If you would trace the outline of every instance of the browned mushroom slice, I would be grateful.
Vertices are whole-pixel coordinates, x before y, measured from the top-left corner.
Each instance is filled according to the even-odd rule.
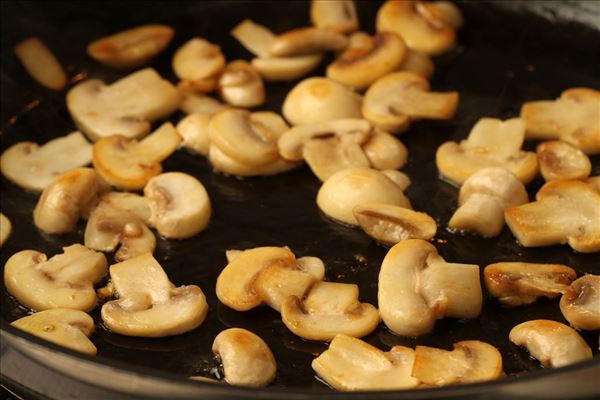
[[[332,135],[324,137],[311,139],[306,142],[303,147],[303,157],[313,172],[321,181],[325,181],[332,175],[339,171],[350,168],[359,167],[369,168],[370,163],[365,153],[360,145],[346,135],[339,137]]]
[[[12,230],[12,225],[10,220],[2,213],[0,213],[0,246],[1,246],[7,241],[11,234]]]
[[[600,329],[600,276],[596,275],[588,274],[574,281],[566,290],[560,301],[560,308],[563,315],[572,326],[578,329],[593,330]]]
[[[558,141],[550,141],[541,143],[537,146],[536,151],[540,167],[540,172],[546,181],[558,179],[580,179],[587,178],[591,171],[591,163],[588,157],[580,150],[576,147],[566,142]]]
[[[175,75],[183,81],[190,81],[188,88],[192,89],[194,81],[200,81],[217,76],[222,71],[225,66],[225,58],[221,52],[220,47],[202,38],[193,38],[187,42],[175,52],[172,62],[172,64]]]
[[[318,53],[326,51],[339,51],[345,49],[348,44],[348,39],[342,34],[329,30],[309,27],[299,28],[284,33],[278,36],[275,41],[271,44],[269,49],[270,55],[277,57],[286,57],[306,55]]]
[[[311,21],[317,28],[328,29],[340,33],[347,34],[357,30],[359,25],[358,17],[356,12],[356,8],[353,0],[340,0],[330,1],[314,0],[311,2],[310,15]]]
[[[264,103],[266,99],[264,84],[262,78],[256,69],[250,64],[243,60],[238,60],[228,63],[218,81],[220,95],[224,101],[233,106],[249,108],[258,106]]]

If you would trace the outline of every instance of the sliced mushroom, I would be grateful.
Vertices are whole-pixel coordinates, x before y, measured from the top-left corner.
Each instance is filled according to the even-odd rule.
[[[161,78],[159,74],[152,68],[146,68],[131,74],[109,85],[98,79],[89,79],[78,84],[67,93],[67,107],[76,124],[90,139],[95,141],[111,135],[118,134],[128,138],[139,138],[147,134],[150,130],[150,123],[166,117],[179,107],[180,97],[178,90],[169,82]]]
[[[183,138],[180,146],[191,151],[202,155],[207,156],[210,148],[210,140],[208,130],[208,126],[212,115],[207,113],[192,113],[183,118],[176,126],[177,133]]]
[[[102,279],[107,271],[107,262],[103,254],[96,252],[78,244],[63,248],[63,254],[56,255],[49,259],[43,253],[32,250],[25,250],[17,253],[10,257],[4,267],[4,280],[7,291],[25,306],[35,310],[43,310],[57,308],[67,308],[85,311],[91,311],[96,305],[97,300],[93,285]]]
[[[88,55],[98,61],[111,67],[123,69],[140,67],[148,62],[166,48],[172,39],[175,33],[174,29],[165,25],[153,24],[155,25],[145,25],[123,31],[94,41],[88,45],[87,50]]]
[[[464,19],[460,10],[455,4],[449,1],[434,1],[428,4],[436,9],[446,21],[455,29],[461,28],[464,22]]]
[[[39,38],[35,37],[30,37],[16,45],[14,50],[15,54],[29,74],[33,78],[40,84],[50,89],[58,91],[62,89],[67,84],[67,76],[63,68],[55,56]]]
[[[122,335],[144,337],[161,337],[177,335],[190,331],[200,326],[205,319],[208,307],[202,290],[197,285],[187,285],[176,287],[172,284],[161,266],[149,253],[110,266],[110,276],[119,299],[106,302],[101,309],[101,316],[104,324],[111,330]]]
[[[408,49],[404,61],[399,69],[402,70],[412,72],[416,74],[420,75],[428,79],[430,79],[433,75],[435,68],[434,64],[430,56],[424,53],[419,52],[414,50]]]
[[[188,41],[176,51],[173,57],[172,66],[176,76],[183,81],[199,81],[219,75],[225,66],[225,58],[221,51],[219,46],[215,45],[204,39],[196,37]]]
[[[437,230],[437,223],[427,214],[422,212],[418,212],[402,207],[380,203],[365,203],[357,206],[353,209],[353,213],[360,226],[367,234],[379,242],[390,247],[403,240],[410,239],[418,239],[429,240],[434,237]]]
[[[445,93],[431,92],[427,79],[415,73],[407,71],[400,71],[391,73],[380,78],[371,85],[365,94],[362,106],[362,112],[365,118],[382,130],[389,132],[401,132],[407,129],[411,120],[426,119],[449,119],[453,117],[458,106],[459,96],[458,92],[451,92]]]
[[[1,246],[7,241],[11,234],[12,230],[12,225],[10,220],[2,213],[0,213],[0,246]]]
[[[522,245],[526,247],[534,247],[568,243],[574,250],[584,253],[591,253],[600,251],[600,193],[586,183],[575,180],[557,180],[546,183],[536,194],[536,201],[522,205],[505,209],[505,220],[512,232]]]
[[[91,355],[97,354],[97,349],[89,339],[94,330],[94,321],[89,315],[82,311],[78,310],[63,308],[47,310],[23,317],[11,323],[12,326],[36,336],[72,350]]]
[[[588,157],[580,150],[576,147],[566,142],[558,141],[548,141],[539,144],[536,149],[541,174],[546,181],[558,179],[584,179],[588,177],[591,172],[591,163]]]
[[[258,336],[247,330],[239,328],[230,328],[219,333],[215,339],[212,346],[212,350],[220,359],[223,365],[224,375],[226,382],[233,385],[237,385],[259,387],[268,385],[275,377],[277,368],[275,359],[268,345]]]
[[[397,170],[382,170],[381,172],[387,177],[391,180],[403,191],[407,189],[411,185],[411,181],[409,176],[402,172]]]
[[[92,159],[92,146],[87,142],[82,134],[76,131],[65,136],[56,138],[40,146],[33,142],[20,142],[10,147],[3,152],[0,158],[0,168],[3,175],[16,184],[26,189],[34,191],[42,191],[59,176],[72,169],[84,166],[90,163]],[[65,157],[66,153],[70,156]]]
[[[419,386],[419,381],[411,376],[414,360],[414,350],[403,346],[394,346],[388,352],[384,352],[359,339],[343,334],[337,334],[331,342],[328,349],[319,355],[312,363],[312,368],[318,375],[322,379],[335,389],[341,391],[409,389]]]
[[[542,264],[518,262],[504,262],[487,265],[484,270],[484,282],[491,295],[497,298],[504,305],[510,307],[531,304],[541,297],[554,298],[567,291],[569,286],[576,278],[576,272],[568,266],[557,264]]]
[[[491,167],[499,167],[507,169],[515,175],[519,180],[525,184],[529,183],[537,174],[538,168],[537,157],[534,153],[521,150],[524,139],[525,125],[522,119],[515,118],[504,121],[491,118],[482,118],[473,127],[467,139],[460,142],[446,142],[439,147],[436,153],[436,163],[441,174],[446,178],[455,183],[460,184],[464,183],[467,178],[480,169]]]
[[[220,111],[221,111],[230,107],[209,96],[184,90],[185,91],[181,91],[181,102],[180,107],[181,111],[188,115],[193,113],[213,115]]]
[[[573,329],[561,323],[554,321],[541,319],[528,321],[515,326],[510,332],[509,337],[510,341],[519,346],[524,346],[532,356],[539,360],[543,366],[550,367],[560,367],[564,366],[592,358],[592,352],[590,348],[580,335]]]
[[[588,184],[598,192],[600,193],[600,176],[592,176],[594,177],[589,177],[584,181]]]
[[[351,284],[319,281],[314,284],[304,299],[291,294],[282,303],[281,312],[282,320],[288,329],[302,338],[310,340],[327,341],[331,340],[338,334],[344,334],[355,337],[362,337],[371,333],[377,326],[379,322],[379,313],[373,305],[359,302],[359,290],[357,285]]]
[[[177,85],[178,90],[182,93],[188,92],[198,94],[207,94],[215,91],[219,88],[220,72],[219,74],[205,78],[194,80],[186,80],[180,81]]]
[[[423,346],[416,346],[414,364],[412,372],[412,376],[425,384],[439,386],[461,383],[470,383],[496,379],[503,375],[503,366],[501,354],[495,347],[477,340],[467,340],[454,343],[452,351]]]
[[[218,82],[220,95],[224,101],[233,106],[249,108],[255,107],[264,103],[266,99],[265,87],[261,76],[253,66],[244,60],[238,60],[228,63],[220,77]]]
[[[242,163],[230,157],[222,151],[216,145],[211,145],[209,151],[209,159],[215,171],[218,171],[223,173],[241,177],[262,176],[266,176],[273,175],[288,171],[301,164],[298,162],[292,162],[279,158],[269,163],[258,166]]]
[[[566,290],[560,301],[560,308],[563,315],[570,324],[577,329],[596,330],[600,329],[600,275],[587,274],[574,281]]]
[[[249,19],[245,19],[237,25],[231,30],[230,34],[244,46],[248,51],[261,58],[268,58],[270,55],[269,49],[278,36],[275,34],[266,27]]]
[[[456,318],[475,318],[480,314],[482,305],[482,294],[479,278],[479,269],[478,265],[448,263],[439,256],[435,247],[426,241],[418,239],[409,239],[400,242],[391,248],[384,259],[380,269],[378,296],[381,319],[393,333],[404,336],[418,336],[429,332],[433,327],[436,320],[445,316]]]
[[[318,0],[312,0],[310,10],[310,17],[312,24],[318,28],[330,30],[344,34],[352,33],[358,29],[359,23],[355,5],[353,0],[322,1]]]
[[[405,145],[398,139],[394,136],[381,130],[375,129],[368,141],[362,145],[362,147],[372,167],[381,170],[398,170],[406,164],[408,156],[408,151]]]
[[[350,135],[344,135],[340,136],[327,136],[320,138],[314,138],[307,141],[303,147],[303,158],[316,176],[322,181],[324,181],[337,172],[350,168],[370,168],[370,162],[361,146]]]
[[[347,37],[340,33],[330,30],[311,27],[292,29],[278,36],[269,48],[269,55],[277,57],[289,57],[307,55],[329,51],[339,51],[344,49],[348,46],[348,41]]]
[[[114,187],[127,190],[138,190],[143,188],[150,178],[162,172],[161,162],[172,154],[177,148],[181,139],[172,123],[167,122],[147,137],[140,141],[129,139],[121,135],[114,135],[102,139],[95,144],[93,150],[93,165],[101,176]]]

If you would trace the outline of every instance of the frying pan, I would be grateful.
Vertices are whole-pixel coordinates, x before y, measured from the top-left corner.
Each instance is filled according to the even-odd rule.
[[[539,398],[594,397],[600,395],[597,379],[600,373],[597,332],[580,332],[594,352],[596,359],[555,370],[542,370],[537,361],[508,341],[508,331],[519,322],[540,318],[564,321],[556,300],[541,300],[532,305],[508,309],[486,296],[481,316],[474,320],[440,319],[432,333],[415,339],[394,336],[382,325],[364,340],[382,349],[399,344],[412,347],[418,344],[450,349],[453,342],[477,338],[500,349],[507,377],[492,382],[416,391],[365,393],[335,393],[315,377],[309,363],[328,346],[324,343],[308,342],[294,336],[284,327],[277,312],[265,307],[240,314],[220,304],[215,295],[215,279],[226,263],[223,251],[269,245],[289,246],[297,256],[314,255],[325,260],[327,281],[358,283],[361,301],[376,304],[378,271],[387,250],[374,242],[361,231],[334,223],[319,212],[314,199],[321,184],[306,167],[274,177],[240,179],[213,173],[206,160],[179,150],[162,164],[165,171],[186,171],[204,182],[213,203],[213,216],[208,229],[192,239],[178,241],[158,239],[155,255],[175,285],[197,284],[205,291],[210,308],[206,321],[198,329],[180,336],[158,339],[131,338],[114,334],[103,327],[98,310],[92,312],[97,328],[92,338],[99,355],[91,358],[59,347],[11,327],[9,323],[29,313],[2,289],[0,297],[2,342],[27,355],[32,363],[40,363],[82,382],[139,397],[198,398],[287,398],[291,399],[360,398]],[[494,239],[449,233],[445,228],[456,206],[457,188],[439,179],[434,160],[435,149],[445,141],[463,139],[480,116],[507,118],[517,115],[523,101],[555,98],[566,88],[580,86],[600,88],[600,26],[600,7],[594,2],[458,2],[467,22],[459,34],[455,51],[437,58],[432,87],[436,90],[459,90],[461,97],[458,113],[452,121],[415,123],[401,139],[409,149],[409,163],[404,169],[414,183],[406,192],[416,210],[427,212],[437,220],[439,228],[433,242],[446,261],[483,265],[503,261],[517,261],[565,263],[581,273],[600,273],[599,254],[577,254],[566,246],[527,249],[519,246],[507,228]],[[91,76],[111,82],[124,74],[102,66],[85,56],[85,46],[93,39],[144,23],[163,23],[175,27],[177,34],[169,48],[150,64],[169,80],[176,81],[169,64],[175,49],[191,37],[200,36],[221,45],[228,60],[251,57],[227,32],[241,20],[248,17],[278,32],[308,24],[308,1],[230,1],[208,2],[162,1],[130,2],[2,2],[1,55],[1,151],[19,141],[29,140],[41,143],[74,130],[62,93],[54,93],[34,83],[12,55],[12,47],[27,36],[39,36],[52,49],[75,80]],[[249,329],[267,341],[279,363],[276,380],[268,388],[254,389],[191,381],[185,378],[196,374],[215,378],[221,371],[210,350],[213,338],[222,330],[233,326]],[[38,196],[24,191],[1,177],[0,181],[1,209],[13,222],[13,234],[0,252],[1,265],[15,252],[31,248],[53,255],[63,246],[82,241],[83,222],[73,234],[45,235],[32,224],[32,212]],[[268,83],[268,102],[260,109],[280,111],[282,101],[294,83]],[[371,31],[380,2],[358,2],[361,28]],[[540,177],[528,186],[531,199],[543,183]],[[600,174],[600,157],[592,157],[593,175]],[[323,76],[324,66],[314,74]],[[177,122],[181,113],[170,118]]]

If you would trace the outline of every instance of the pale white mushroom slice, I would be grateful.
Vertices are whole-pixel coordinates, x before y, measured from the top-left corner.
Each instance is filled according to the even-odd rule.
[[[262,104],[266,101],[266,94],[263,80],[261,76],[255,68],[249,63],[243,60],[236,60],[227,64],[219,78],[218,85],[220,95],[223,100],[232,106],[250,108],[258,106]]]
[[[402,70],[412,72],[416,74],[420,75],[428,79],[432,78],[435,68],[435,66],[430,56],[424,53],[419,52],[414,50],[408,49],[404,60],[399,69]]]
[[[175,287],[170,281],[160,264],[148,253],[110,266],[110,275],[115,291],[119,298],[105,303],[101,310],[101,317],[107,328],[114,332],[127,336],[150,337],[161,337],[177,335],[190,331],[200,326],[206,317],[208,306],[202,290],[197,285],[186,285]]]
[[[345,49],[348,44],[348,38],[340,33],[330,30],[313,27],[305,27],[303,28],[297,28],[286,32],[278,36],[269,46],[269,55],[276,57],[289,57],[307,55],[329,51],[339,51]]]
[[[518,262],[503,262],[488,265],[483,269],[484,282],[490,294],[495,297],[504,305],[510,307],[531,304],[541,297],[554,298],[567,291],[570,285],[576,278],[577,274],[572,268],[559,264],[545,264]]]
[[[180,97],[178,90],[169,82],[165,80],[152,68],[146,68],[135,72],[109,85],[98,79],[89,79],[78,84],[68,92],[66,101],[69,112],[77,125],[90,139],[95,141],[111,135],[118,134],[128,138],[139,138],[147,134],[150,130],[150,123],[166,117],[179,107]]]
[[[519,346],[525,347],[533,357],[540,361],[543,366],[557,368],[592,358],[592,352],[590,348],[581,336],[573,329],[561,323],[555,321],[539,319],[525,322],[515,326],[510,332],[509,337],[510,341]]]
[[[454,183],[461,184],[465,182],[467,178],[480,169],[491,167],[498,167],[507,169],[511,172],[525,185],[536,177],[538,170],[538,163],[535,153],[521,150],[525,136],[525,124],[523,120],[515,118],[504,121],[491,118],[482,118],[473,127],[467,139],[459,143],[450,141],[441,145],[436,152],[436,163],[441,175]]]
[[[584,253],[591,253],[600,251],[600,193],[591,186],[584,182],[576,180],[555,180],[545,184],[536,194],[536,201],[518,206],[505,209],[505,221],[522,246],[534,247],[568,243],[574,250]]]
[[[574,281],[566,290],[560,301],[560,308],[563,315],[568,322],[574,327],[578,329],[591,330],[596,330],[600,329],[600,275],[587,274]]]
[[[310,15],[311,22],[318,28],[327,29],[344,34],[348,34],[358,30],[359,23],[355,5],[353,0],[311,0]]]
[[[176,33],[170,26],[157,24],[151,24],[137,27],[116,33],[112,35],[98,39],[89,44],[87,48],[88,55],[103,64],[120,69],[134,68],[139,67],[147,63],[166,48]]]
[[[479,269],[478,265],[448,263],[441,258],[432,244],[420,239],[408,239],[400,242],[390,249],[383,261],[379,275],[378,297],[381,319],[394,334],[405,336],[417,336],[427,333],[432,330],[436,320],[445,316],[456,318],[475,318],[480,314],[482,305],[482,293],[479,277]]]
[[[424,346],[416,346],[412,376],[427,385],[441,386],[455,384],[480,382],[500,378],[503,374],[503,366],[501,353],[492,345],[476,340],[467,340],[454,343],[452,351]]]
[[[221,51],[220,47],[202,38],[197,37],[189,40],[176,51],[173,57],[172,66],[176,76],[183,81],[201,81],[207,78],[213,77],[221,73],[225,66],[225,58]]]
[[[7,241],[11,234],[12,230],[12,225],[10,220],[2,213],[0,213],[0,246],[1,246]]]
[[[362,337],[371,333],[377,326],[379,322],[379,313],[373,305],[359,302],[359,289],[357,285],[353,284],[319,281],[312,286],[305,299],[291,294],[284,300],[281,309],[282,321],[290,331],[304,339],[323,341],[330,341],[338,334],[344,334],[355,337]]]
[[[210,141],[208,127],[212,115],[208,113],[192,113],[183,118],[176,126],[177,133],[182,137],[182,140],[180,146],[192,152],[207,156],[210,148]]]
[[[78,244],[63,248],[63,254],[56,255],[49,259],[43,253],[32,250],[25,250],[17,253],[10,257],[4,267],[4,281],[7,291],[25,306],[35,310],[43,310],[57,308],[68,308],[85,311],[91,311],[96,305],[97,300],[93,285],[102,279],[107,271],[107,261],[103,254],[96,252]]]
[[[266,386],[275,378],[277,366],[275,359],[268,345],[258,336],[247,330],[239,328],[230,328],[219,333],[213,342],[212,350],[220,359],[223,366],[224,374],[224,378],[227,383],[234,385],[257,387]]]
[[[331,342],[328,349],[313,360],[312,367],[319,377],[336,390],[345,391],[374,390],[389,390],[408,389],[417,387],[420,382],[415,378],[411,376],[414,360],[414,350],[403,346],[394,346],[387,353],[359,339],[343,334],[337,334]]]
[[[181,138],[172,124],[168,122],[161,126],[150,135],[140,141],[129,139],[121,135],[115,135],[104,138],[97,142],[93,148],[93,165],[101,176],[114,187],[127,190],[138,190],[143,188],[150,178],[162,172],[161,162],[173,153],[181,142]]]
[[[591,163],[587,155],[576,147],[566,142],[560,141],[548,141],[539,144],[536,148],[536,152],[541,173],[546,181],[558,179],[584,179],[588,177],[591,172]]]
[[[19,329],[69,349],[86,354],[93,355],[97,354],[97,349],[89,339],[94,330],[94,322],[91,316],[82,311],[65,308],[58,308],[49,310],[41,311],[29,316],[23,317],[11,323],[11,325]]]
[[[363,149],[372,167],[379,170],[396,170],[401,168],[406,164],[408,156],[408,151],[405,145],[398,139],[394,136],[376,128],[371,136],[362,146]]]
[[[204,94],[191,92],[182,89],[181,94],[181,102],[180,107],[181,111],[188,115],[193,113],[206,114],[211,116],[225,109],[230,108],[230,106],[222,103],[218,100]]]
[[[408,71],[398,71],[386,75],[376,80],[369,88],[365,94],[362,106],[362,115],[377,127],[388,132],[401,132],[407,129],[411,120],[428,119],[444,120],[452,118],[456,111],[459,99],[459,92],[449,92],[445,93],[431,92],[427,79],[421,75]]]
[[[67,84],[67,75],[60,63],[48,47],[37,37],[30,37],[17,44],[14,49],[15,54],[29,74],[33,78],[40,84],[50,89],[58,91],[62,89]]]
[[[19,142],[5,150],[0,157],[0,168],[3,175],[13,182],[27,190],[41,191],[59,176],[69,170],[87,165],[92,161],[92,147],[80,132],[76,131],[67,135],[53,139],[41,146],[33,142]]]

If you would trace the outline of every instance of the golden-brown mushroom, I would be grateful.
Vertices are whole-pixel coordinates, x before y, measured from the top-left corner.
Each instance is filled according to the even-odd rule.
[[[587,274],[574,281],[566,290],[560,301],[560,308],[563,315],[572,326],[578,329],[593,330],[600,329],[600,275]]]
[[[584,179],[588,177],[591,171],[591,163],[588,157],[580,150],[576,147],[566,142],[560,141],[548,141],[539,144],[536,149],[536,153],[539,161],[540,171],[546,181],[558,179]]]

